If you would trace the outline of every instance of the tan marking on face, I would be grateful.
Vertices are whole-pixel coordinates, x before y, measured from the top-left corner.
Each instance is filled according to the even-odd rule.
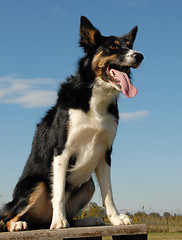
[[[99,52],[93,59],[92,64],[92,68],[94,71],[97,77],[103,78],[102,77],[102,68],[106,65],[104,64],[108,61],[115,62],[117,61],[116,56],[117,55],[106,56],[102,56],[103,52],[103,51]]]
[[[127,41],[126,44],[128,47],[131,47],[132,45],[130,41]]]

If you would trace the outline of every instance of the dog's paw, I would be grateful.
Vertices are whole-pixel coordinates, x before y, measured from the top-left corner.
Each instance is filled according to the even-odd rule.
[[[64,218],[61,218],[57,220],[53,220],[51,224],[50,229],[58,229],[65,228],[69,227],[69,225],[68,221]]]
[[[8,231],[13,232],[14,231],[18,231],[27,230],[28,229],[27,222],[23,221],[19,221],[17,222],[9,222],[7,225]]]
[[[110,219],[110,220],[113,226],[114,225],[131,225],[132,223],[131,219],[126,215],[124,214],[119,214],[121,215],[112,216]]]
[[[122,221],[123,221],[124,225],[131,225],[132,224],[132,220],[126,215],[124,214],[120,214],[119,216]]]

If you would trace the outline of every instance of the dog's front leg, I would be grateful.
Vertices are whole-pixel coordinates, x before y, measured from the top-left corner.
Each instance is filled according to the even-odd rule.
[[[65,207],[65,192],[66,176],[68,167],[69,159],[69,155],[67,150],[64,150],[62,154],[57,156],[54,156],[53,163],[53,194],[52,201],[53,211],[52,222],[50,228],[53,229],[57,229],[69,227],[69,226],[68,222],[66,218]]]
[[[107,208],[106,209],[107,215],[110,221],[113,225],[126,225],[131,224],[129,217],[123,214],[119,214],[116,208],[114,203],[111,185],[110,172],[110,167],[106,161],[105,159],[103,160],[102,160],[96,169],[96,173],[98,181],[100,186],[103,203],[103,206]]]

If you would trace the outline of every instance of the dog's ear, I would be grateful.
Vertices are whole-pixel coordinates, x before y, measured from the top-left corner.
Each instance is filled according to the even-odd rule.
[[[123,36],[122,37],[126,39],[127,46],[130,48],[134,47],[133,46],[133,44],[135,40],[137,34],[138,28],[136,25],[133,29],[132,27],[132,30],[127,34]]]
[[[86,17],[82,16],[81,18],[80,31],[80,46],[84,48],[85,52],[88,52],[88,50],[97,46],[101,40],[102,38],[102,36],[99,30],[96,29],[92,24]]]
[[[138,31],[138,26],[136,26],[133,28],[132,29],[128,34],[128,38],[132,45],[133,45],[134,42]]]

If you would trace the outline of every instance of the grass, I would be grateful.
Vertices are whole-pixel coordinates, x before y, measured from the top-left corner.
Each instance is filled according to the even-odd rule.
[[[163,217],[151,217],[148,215],[143,215],[142,217],[134,218],[134,223],[139,224],[144,223],[142,224],[147,224],[148,229],[150,233],[178,233],[182,235],[182,216],[178,216],[172,217],[172,216],[167,218]]]
[[[149,233],[148,236],[148,240],[181,240],[182,238],[182,233]],[[112,240],[112,237],[103,237],[103,240]]]
[[[146,215],[144,216],[133,219],[135,224],[141,224],[139,223],[147,224],[147,225],[149,232],[148,236],[148,240],[182,240],[182,216],[168,217],[170,218],[160,217],[151,217]],[[112,238],[110,237],[104,237],[103,240],[112,240]]]
[[[148,240],[181,240],[182,238],[182,233],[149,233],[148,236]],[[103,240],[112,240],[112,237],[103,237]]]
[[[134,223],[138,224],[142,223],[143,224],[147,224],[147,225],[149,232],[148,236],[148,240],[182,240],[182,216],[170,217],[166,219],[165,217],[151,217],[146,215],[144,216],[133,219],[134,221]],[[112,237],[103,237],[103,240],[112,240]]]
[[[182,233],[149,233],[148,238],[148,240],[178,240],[182,239]]]

